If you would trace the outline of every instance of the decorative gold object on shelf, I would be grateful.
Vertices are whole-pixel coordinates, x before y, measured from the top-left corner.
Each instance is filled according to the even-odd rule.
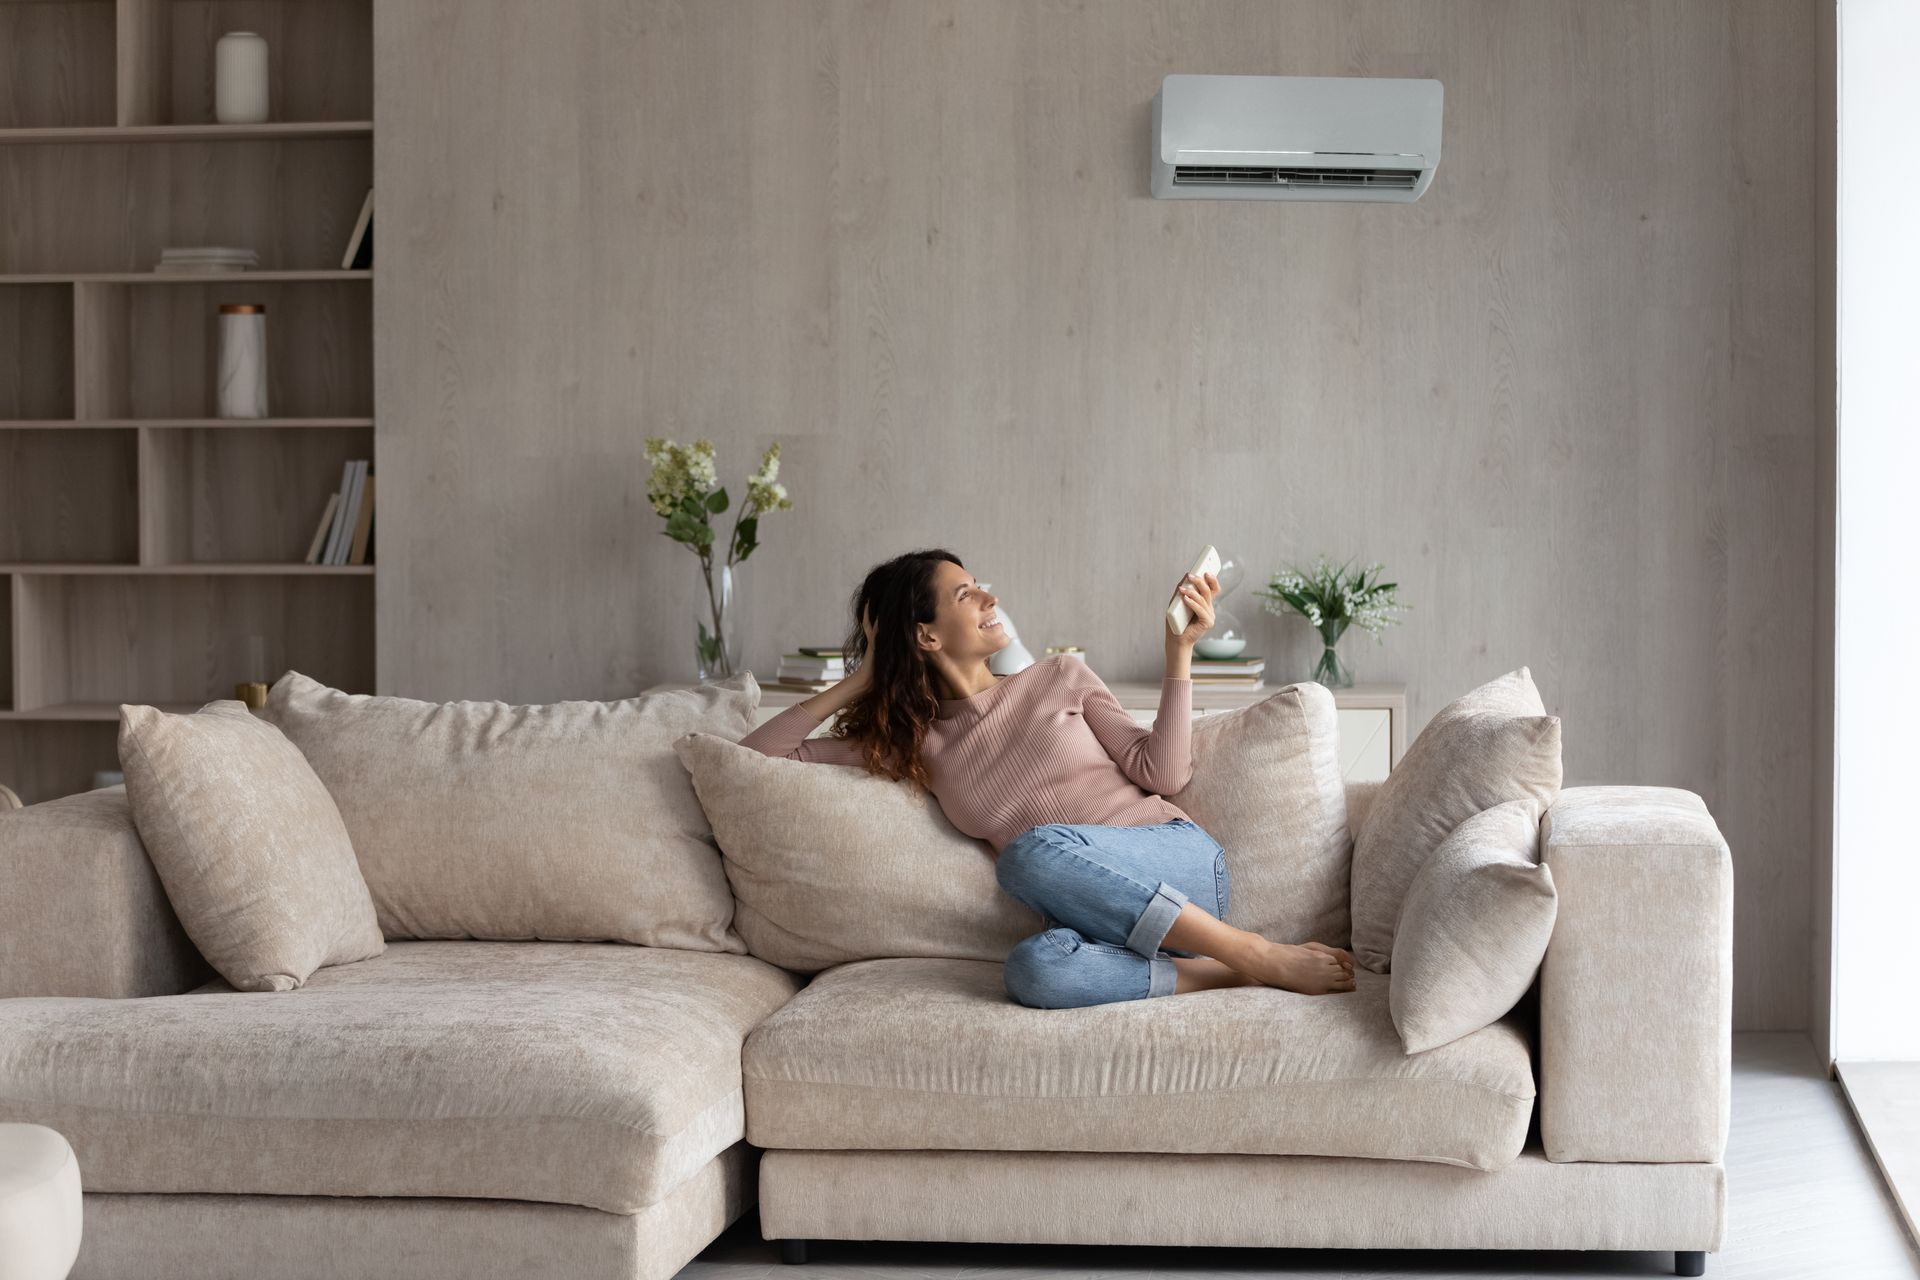
[[[269,687],[266,682],[252,681],[238,683],[235,688],[235,697],[246,704],[251,709],[259,709],[266,705]]]

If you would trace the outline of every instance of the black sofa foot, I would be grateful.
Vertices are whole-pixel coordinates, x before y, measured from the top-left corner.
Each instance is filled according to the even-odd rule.
[[[1677,1276],[1690,1277],[1699,1277],[1705,1273],[1705,1251],[1675,1251],[1674,1271]]]
[[[779,1241],[780,1257],[783,1264],[794,1265],[804,1265],[808,1262],[809,1241],[805,1239],[783,1239]],[[1699,1275],[1698,1270],[1687,1274]]]

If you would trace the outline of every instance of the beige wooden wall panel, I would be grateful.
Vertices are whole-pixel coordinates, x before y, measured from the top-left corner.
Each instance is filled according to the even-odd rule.
[[[948,545],[1000,594],[1030,645],[1082,643],[1109,679],[1152,677],[1162,654],[1157,611],[1196,546],[1210,541],[1249,557],[1259,575],[1318,552],[1386,561],[1415,610],[1385,644],[1349,640],[1360,679],[1405,679],[1413,728],[1470,686],[1525,662],[1565,726],[1567,781],[1677,784],[1703,794],[1738,858],[1736,1025],[1797,1028],[1807,1021],[1819,410],[1816,221],[1816,148],[1814,5],[1805,0],[1399,0],[878,0],[872,3],[411,0],[375,6],[380,273],[375,309],[380,511],[379,678],[387,691],[525,700],[618,695],[690,674],[694,564],[645,505],[644,436],[713,437],[736,492],[765,442],[779,438],[796,509],[768,517],[744,577],[750,661],[766,674],[782,649],[839,638],[846,594],[871,563],[916,545]],[[1147,195],[1148,101],[1172,71],[1437,76],[1447,86],[1446,156],[1429,194],[1414,206],[1153,201]],[[1304,624],[1247,611],[1282,680],[1312,661]]]

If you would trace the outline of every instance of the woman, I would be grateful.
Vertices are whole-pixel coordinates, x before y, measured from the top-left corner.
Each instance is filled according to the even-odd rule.
[[[1023,1005],[1071,1007],[1257,983],[1308,994],[1353,991],[1352,954],[1318,942],[1282,944],[1225,924],[1229,879],[1221,846],[1163,795],[1182,791],[1191,775],[1191,651],[1213,622],[1217,577],[1190,575],[1177,589],[1193,616],[1184,632],[1166,639],[1166,672],[1154,728],[1140,728],[1082,659],[1052,656],[1004,679],[992,674],[986,659],[1009,643],[995,618],[996,601],[949,551],[931,548],[902,555],[871,570],[855,594],[846,651],[854,672],[835,686],[780,712],[741,741],[767,755],[854,766],[931,791],[954,826],[994,848],[999,885],[1041,915],[1047,928],[1016,945],[1004,963],[1007,992]],[[821,722],[845,708],[831,736],[806,740]]]

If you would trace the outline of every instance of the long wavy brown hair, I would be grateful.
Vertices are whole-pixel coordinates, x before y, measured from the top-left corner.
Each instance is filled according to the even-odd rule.
[[[905,553],[870,569],[850,600],[852,622],[843,646],[849,673],[871,664],[871,682],[867,690],[845,707],[829,736],[859,740],[869,772],[895,780],[910,780],[923,792],[930,790],[930,775],[919,753],[943,695],[934,671],[915,642],[918,623],[935,623],[937,594],[933,583],[937,565],[943,560],[965,568],[959,557],[944,549],[930,548]],[[872,618],[876,630],[870,652],[861,619]]]

